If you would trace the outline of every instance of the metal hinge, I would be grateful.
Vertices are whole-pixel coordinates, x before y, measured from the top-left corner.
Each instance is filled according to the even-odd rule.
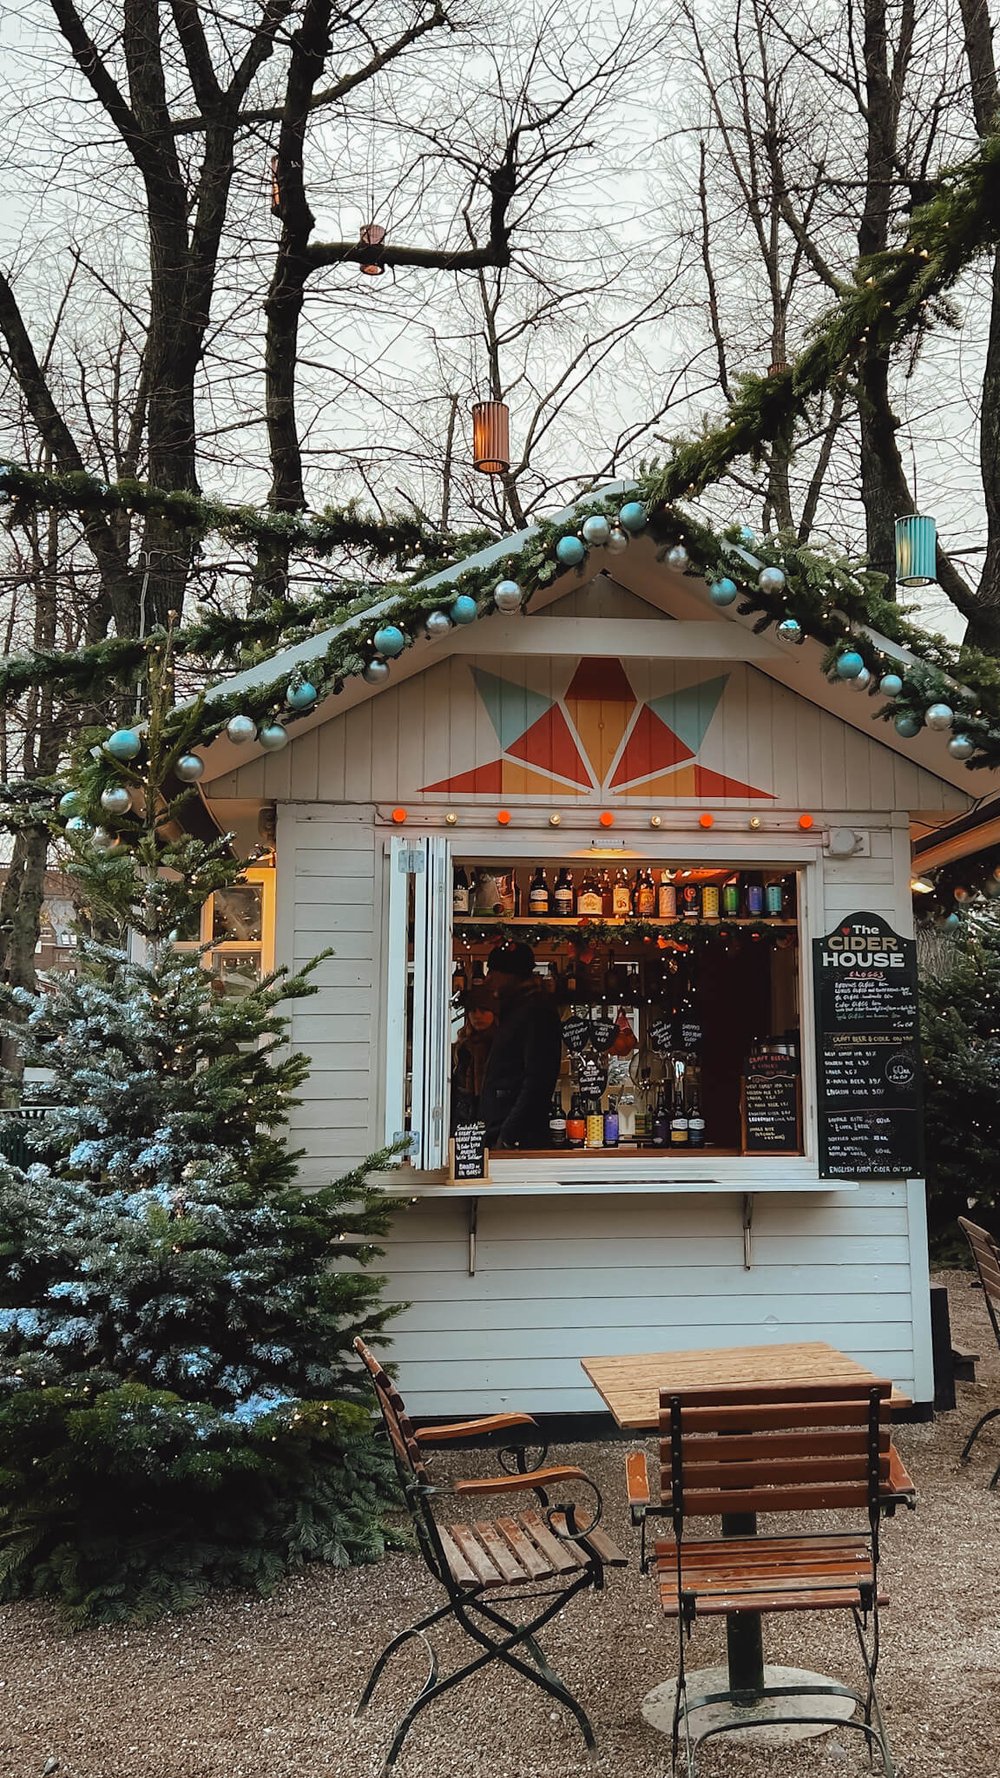
[[[420,848],[408,847],[401,849],[398,855],[398,870],[404,874],[419,874],[425,870],[425,854]]]

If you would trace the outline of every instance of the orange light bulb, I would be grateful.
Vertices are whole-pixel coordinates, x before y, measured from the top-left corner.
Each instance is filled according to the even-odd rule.
[[[713,827],[715,819],[714,815],[708,811],[699,815],[699,826],[704,829],[709,829]]]
[[[401,825],[407,820],[407,809],[400,807],[392,809],[391,818],[394,824]]]
[[[798,825],[801,830],[808,831],[812,829],[814,825],[814,819],[812,815],[807,813],[802,813],[798,820]]]
[[[606,829],[613,826],[615,818],[613,813],[609,811],[603,811],[599,817],[599,823],[601,827]]]
[[[511,818],[510,812],[506,809],[502,809],[497,812],[497,821],[499,825],[504,826],[509,825]]]

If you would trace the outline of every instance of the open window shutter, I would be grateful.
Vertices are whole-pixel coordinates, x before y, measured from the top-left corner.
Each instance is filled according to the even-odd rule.
[[[388,1145],[400,1139],[406,1128],[406,1026],[408,926],[411,877],[407,870],[409,846],[402,836],[392,835],[389,844],[384,1018],[385,1046],[385,1102],[384,1141]]]
[[[451,844],[445,836],[426,836],[420,841],[426,862],[415,878],[411,1124],[415,1142],[411,1154],[414,1165],[427,1169],[441,1168],[446,1161],[448,1088],[450,1068],[450,968],[452,933]]]

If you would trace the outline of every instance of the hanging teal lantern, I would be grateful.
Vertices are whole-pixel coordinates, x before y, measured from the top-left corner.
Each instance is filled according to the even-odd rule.
[[[879,691],[888,698],[895,698],[903,691],[903,681],[900,675],[891,672],[884,675],[880,681]]]
[[[634,535],[642,531],[647,523],[647,513],[644,504],[638,501],[631,501],[624,504],[620,510],[618,517],[620,526],[627,532]]]
[[[586,549],[582,540],[574,535],[567,535],[559,539],[556,546],[556,557],[562,566],[576,566],[582,562],[586,554]]]
[[[930,517],[913,514],[895,520],[896,579],[900,585],[911,587],[928,585],[936,582],[936,521]]]
[[[450,615],[454,624],[468,624],[474,621],[478,615],[476,600],[470,596],[462,594],[458,596],[451,605]]]
[[[286,702],[291,709],[298,711],[304,711],[311,708],[317,701],[317,691],[315,686],[307,680],[290,683],[286,692]]]
[[[113,732],[104,743],[104,749],[111,757],[120,762],[129,762],[136,758],[141,748],[141,738],[135,731],[128,729],[120,729]]]
[[[729,577],[723,577],[711,583],[709,590],[711,600],[716,606],[725,607],[730,605],[737,599],[738,591],[736,584]]]
[[[836,663],[836,670],[838,677],[844,680],[852,680],[857,678],[864,669],[864,661],[862,655],[855,650],[848,650],[839,656]]]
[[[399,655],[405,647],[406,639],[404,632],[397,625],[388,625],[379,629],[374,635],[374,647],[381,656],[388,658],[392,658]]]
[[[914,738],[920,732],[921,724],[920,719],[913,715],[902,711],[894,720],[894,726],[897,734],[906,739]]]

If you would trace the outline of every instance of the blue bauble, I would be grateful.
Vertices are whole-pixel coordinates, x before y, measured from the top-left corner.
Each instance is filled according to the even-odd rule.
[[[722,577],[710,585],[709,590],[710,598],[715,605],[722,607],[730,606],[738,596],[738,589],[735,583],[728,577]]]
[[[955,713],[951,706],[943,702],[938,702],[931,705],[925,712],[925,722],[928,728],[934,731],[943,732],[951,728],[954,722]]]
[[[775,566],[766,566],[759,572],[758,583],[761,591],[768,595],[774,595],[781,591],[786,583],[786,577],[783,570]]]
[[[740,543],[745,546],[750,546],[756,541],[756,534],[754,528],[748,525],[744,525],[739,528],[738,536]]]
[[[975,750],[975,745],[971,737],[963,733],[952,735],[947,744],[947,750],[952,757],[958,760],[967,760]]]
[[[386,658],[392,658],[399,655],[404,650],[406,643],[406,637],[404,633],[398,626],[390,624],[379,629],[374,635],[374,647],[380,655]]]
[[[286,693],[286,702],[291,709],[298,711],[304,711],[311,708],[316,703],[318,694],[315,686],[307,680],[303,680],[289,684]]]
[[[66,832],[79,834],[88,833],[90,830],[90,825],[84,816],[74,815],[69,818],[66,823]]]
[[[915,716],[905,712],[902,712],[894,718],[894,726],[897,733],[904,738],[914,738],[920,731],[922,725],[919,719]]]
[[[602,546],[607,543],[611,528],[608,519],[602,515],[595,514],[587,518],[581,527],[583,540],[589,547]]]
[[[498,611],[507,614],[515,613],[520,610],[522,601],[522,594],[520,586],[514,579],[504,579],[497,584],[494,590],[494,602]]]
[[[574,535],[568,535],[560,538],[556,545],[556,558],[562,566],[576,566],[584,560],[586,553],[586,548],[582,540]]]
[[[801,626],[797,620],[791,617],[783,620],[777,626],[777,632],[778,639],[784,642],[797,644],[802,641],[803,634]]]
[[[896,698],[903,690],[903,681],[900,675],[891,672],[884,675],[880,681],[879,690],[883,695],[889,698]]]
[[[134,760],[139,753],[142,745],[141,736],[131,729],[120,729],[113,732],[103,744],[105,751],[118,762],[128,762]]]
[[[81,798],[78,792],[74,790],[69,790],[60,797],[58,804],[58,814],[68,818],[80,814],[82,806]]]
[[[952,912],[938,916],[934,923],[941,928],[949,930],[953,930],[957,928],[961,925],[961,916],[957,911]]]
[[[621,527],[629,533],[634,535],[642,531],[647,523],[647,512],[643,503],[638,501],[631,501],[624,504],[619,513],[618,520]]]
[[[268,723],[260,728],[258,735],[258,743],[264,752],[275,752],[283,748],[287,743],[289,738],[287,730],[280,723]]]
[[[840,655],[836,663],[836,671],[839,678],[846,680],[856,679],[864,668],[864,660],[860,653],[854,650],[849,650]]]
[[[450,615],[454,624],[468,624],[476,620],[478,613],[478,607],[475,599],[468,595],[462,594],[455,599],[450,608]]]

